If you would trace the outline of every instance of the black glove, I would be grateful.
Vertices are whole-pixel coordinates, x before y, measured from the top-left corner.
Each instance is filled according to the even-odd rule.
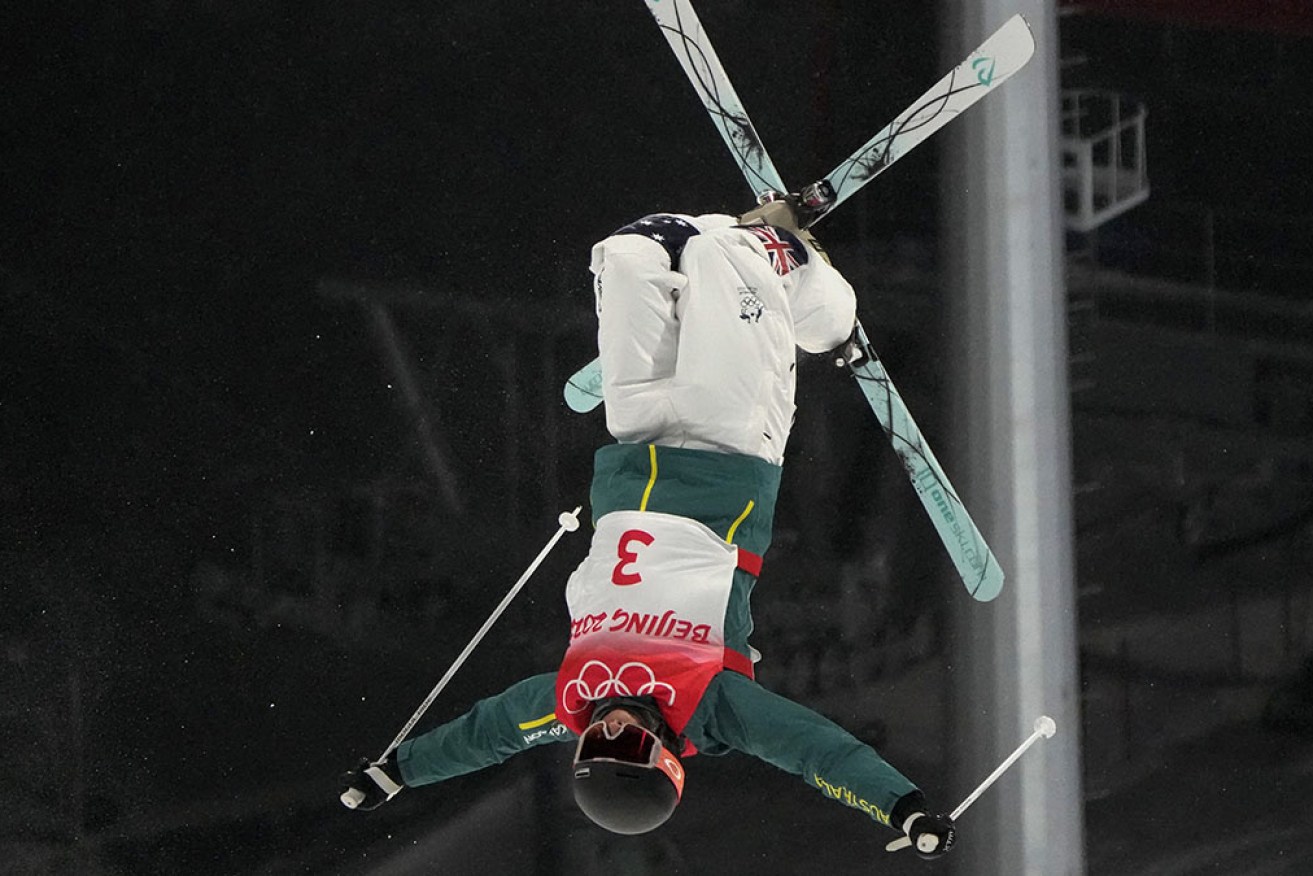
[[[856,367],[861,365],[871,358],[868,350],[859,339],[857,326],[854,326],[849,338],[837,347],[830,354],[835,367]]]
[[[357,766],[342,776],[342,790],[339,797],[343,805],[350,809],[369,811],[374,810],[397,794],[405,785],[401,779],[398,765],[389,758],[375,765],[367,759],[362,758]]]
[[[938,858],[951,850],[955,842],[956,834],[954,822],[948,814],[937,814],[915,813],[904,824],[904,830],[920,857],[927,859]]]
[[[927,859],[938,858],[951,850],[955,842],[956,834],[954,822],[948,814],[930,814],[924,796],[919,790],[905,795],[895,805],[891,814],[891,824],[901,828],[920,857]]]

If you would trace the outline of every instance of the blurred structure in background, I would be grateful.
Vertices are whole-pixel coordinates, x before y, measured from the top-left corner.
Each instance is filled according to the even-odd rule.
[[[1059,151],[1058,18],[1051,2],[974,2],[944,4],[942,56],[954,57],[996,22],[1019,10],[1035,30],[1037,51],[1032,64],[979,113],[967,114],[945,133],[940,180],[941,283],[948,298],[948,331],[950,452],[965,500],[1009,575],[1004,596],[982,607],[954,602],[949,684],[953,693],[952,730],[944,753],[953,765],[952,797],[959,800],[1031,731],[1037,716],[1054,717],[1060,732],[1015,767],[1018,775],[997,785],[971,809],[962,826],[981,841],[953,867],[963,874],[1080,874],[1084,872],[1083,798],[1081,790],[1075,577],[1062,216],[1062,164]]]

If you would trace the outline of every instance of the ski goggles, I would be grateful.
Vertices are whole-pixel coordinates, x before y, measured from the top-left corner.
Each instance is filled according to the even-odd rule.
[[[618,763],[636,767],[659,770],[669,778],[681,796],[684,783],[684,772],[678,758],[669,752],[656,734],[637,724],[627,724],[612,732],[603,721],[598,721],[585,729],[578,741],[575,759],[576,764],[587,761],[601,761]]]

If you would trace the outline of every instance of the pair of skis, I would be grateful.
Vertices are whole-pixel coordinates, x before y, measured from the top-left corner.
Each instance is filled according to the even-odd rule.
[[[812,225],[911,150],[1024,67],[1034,52],[1034,39],[1024,18],[1015,15],[954,69],[821,180],[803,190],[813,210],[807,224]],[[1001,591],[1005,575],[955,492],[859,324],[841,363],[849,368],[898,455],[970,595],[980,601],[993,600]],[[647,6],[758,200],[790,191],[778,173],[715,52],[689,0],[646,0]],[[596,359],[568,379],[564,392],[568,407],[582,414],[603,403],[601,365]]]

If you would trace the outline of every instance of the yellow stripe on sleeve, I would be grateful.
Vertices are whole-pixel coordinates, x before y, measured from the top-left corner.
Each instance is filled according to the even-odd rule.
[[[643,494],[639,509],[641,511],[646,511],[650,495],[658,475],[658,470],[656,450],[656,445],[649,445],[649,451],[651,472],[650,477]]]
[[[553,722],[557,719],[555,713],[551,713],[543,717],[527,722],[521,723],[517,725],[519,730],[526,730],[533,729]]]
[[[734,522],[729,529],[726,538],[726,542],[732,544],[734,536],[738,527],[749,515],[753,509],[755,504],[754,500],[749,500],[746,507],[740,515]]]

